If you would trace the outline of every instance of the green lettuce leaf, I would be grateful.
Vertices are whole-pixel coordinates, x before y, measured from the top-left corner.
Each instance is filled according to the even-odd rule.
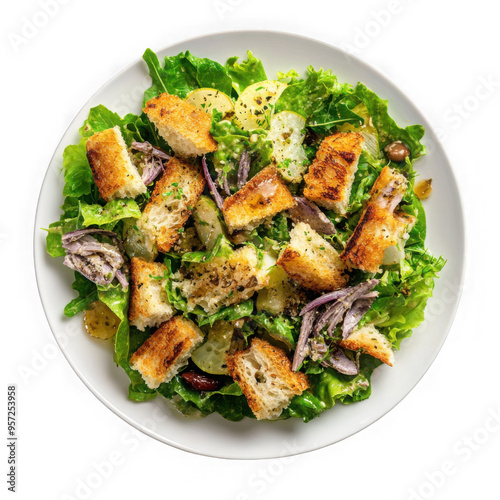
[[[354,91],[355,95],[359,97],[365,104],[376,128],[378,133],[381,149],[393,141],[399,140],[408,146],[412,154],[412,158],[418,158],[426,153],[426,147],[420,142],[425,132],[423,125],[413,125],[403,128],[399,127],[393,119],[389,116],[388,109],[388,101],[382,99],[369,89],[363,83],[358,83]]]
[[[228,73],[232,80],[233,87],[238,94],[241,94],[245,88],[255,83],[267,80],[267,76],[262,63],[260,59],[256,58],[251,51],[247,51],[247,59],[238,64],[239,58],[235,56],[228,59],[225,66]]]
[[[252,299],[249,299],[241,303],[225,307],[221,309],[217,312],[211,315],[199,317],[198,322],[197,320],[199,326],[203,326],[209,324],[211,327],[216,321],[223,320],[227,322],[237,320],[252,315],[254,307],[254,303]]]
[[[221,233],[217,238],[213,246],[210,250],[184,253],[181,258],[182,262],[199,263],[208,263],[214,259],[212,258],[229,258],[233,252],[233,247],[229,240]]]
[[[309,122],[313,120],[324,119],[331,104],[331,99],[351,91],[351,86],[347,84],[343,85],[339,84],[337,78],[330,70],[326,71],[322,69],[316,70],[309,65],[307,78],[292,84],[285,89],[277,101],[275,107],[275,112],[278,113],[286,110],[293,111],[302,115]]]
[[[63,154],[63,165],[65,184],[63,191],[63,195],[77,198],[90,193],[94,182],[91,169],[87,159],[86,150],[86,138],[82,138],[78,145],[70,145],[65,148]]]
[[[98,295],[97,286],[82,275],[75,271],[74,275],[75,279],[71,287],[78,292],[78,297],[72,300],[65,306],[64,311],[65,316],[72,317],[78,313],[88,308],[90,304],[98,299]]]
[[[225,68],[215,61],[205,58],[197,58],[188,51],[182,52],[175,56],[166,56],[162,67],[157,56],[151,49],[147,49],[142,57],[148,66],[153,85],[144,92],[144,103],[158,95],[166,92],[185,98],[190,91],[200,88],[215,88],[231,96],[232,81]]]
[[[249,175],[249,179],[255,175],[263,168],[271,163],[273,148],[272,141],[267,140],[267,132],[260,129],[252,130],[251,132],[242,130],[233,123],[227,120],[222,120],[222,114],[215,111],[212,120],[211,135],[218,144],[218,148],[213,155],[213,164],[215,171],[219,173],[219,184],[222,186],[223,181],[227,179],[232,186],[236,184],[239,162],[243,151],[247,151],[250,157],[251,163],[251,167]]]
[[[363,118],[354,112],[353,110],[360,102],[359,98],[351,94],[335,97],[331,97],[322,105],[315,110],[312,115],[308,124],[316,132],[322,134],[327,134],[340,125],[347,123],[351,123],[357,126],[363,123]]]
[[[386,336],[395,348],[399,348],[402,340],[411,335],[413,329],[419,326],[424,321],[424,311],[428,300],[432,295],[434,287],[434,280],[446,262],[441,258],[435,258],[426,253],[421,254],[416,253],[410,257],[410,261],[402,261],[403,272],[394,270],[386,270],[382,276],[381,281],[375,289],[379,292],[379,296],[368,313],[364,317],[361,324],[372,323]]]
[[[103,226],[106,225],[108,230],[112,230],[118,221],[127,218],[133,218],[137,219],[141,217],[141,212],[137,203],[132,199],[117,199],[109,202],[102,206],[98,204],[88,204],[84,202],[80,202],[80,209],[83,220],[83,226],[86,227],[93,225]]]
[[[369,378],[362,372],[355,376],[346,376],[330,368],[328,368],[318,375],[308,375],[312,383],[312,393],[324,404],[324,408],[328,409],[334,406],[337,401],[342,402],[346,401],[351,402],[352,398],[360,399],[364,399],[369,396],[370,384]]]
[[[264,312],[251,315],[251,320],[258,326],[268,331],[271,335],[275,339],[283,342],[290,347],[294,348],[299,335],[300,323],[300,319],[296,317],[272,316]]]
[[[246,416],[253,417],[253,413],[251,412],[238,384],[233,382],[230,382],[218,391],[210,391],[202,392],[192,389],[183,381],[181,376],[177,375],[171,381],[166,384],[161,384],[158,389],[158,393],[168,399],[174,399],[174,403],[179,411],[187,415],[191,415],[196,414],[204,416],[214,412],[218,412],[226,419],[232,421],[238,421]]]
[[[370,379],[374,369],[382,363],[380,361],[367,355],[361,355],[360,360],[360,373],[355,376],[346,376],[330,368],[326,368],[316,373],[307,373],[312,388],[293,398],[288,408],[283,412],[283,417],[298,417],[307,422],[318,416],[324,411],[333,407],[336,403],[349,404],[369,398],[371,391],[371,384]]]
[[[119,126],[125,142],[129,148],[133,141],[141,142],[144,140],[141,134],[140,129],[144,127],[139,116],[132,114],[128,114],[122,119],[118,114],[111,111],[103,105],[98,105],[90,110],[88,118],[80,129],[80,135],[84,138],[88,138],[98,132]]]
[[[75,230],[79,228],[79,216],[74,218],[61,220],[50,224],[47,230],[46,245],[46,249],[51,257],[58,257],[65,256],[66,253],[62,246],[62,235]]]
[[[282,243],[290,241],[290,236],[288,226],[288,219],[285,213],[283,212],[274,217],[269,224],[263,224],[258,227],[258,233],[261,238],[265,238],[266,237],[277,242]]]
[[[295,396],[290,403],[290,405],[283,411],[282,418],[291,417],[303,418],[304,422],[308,422],[321,414],[326,408],[323,402],[309,391],[305,391],[300,395]]]

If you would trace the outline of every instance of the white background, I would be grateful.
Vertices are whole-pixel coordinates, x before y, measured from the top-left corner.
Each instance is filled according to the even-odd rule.
[[[500,430],[498,282],[498,120],[500,89],[498,11],[493,2],[417,1],[360,0],[349,2],[232,0],[182,1],[47,1],[54,6],[44,26],[27,33],[27,21],[44,22],[42,1],[26,0],[4,4],[1,19],[2,79],[1,133],[2,140],[0,248],[2,271],[1,299],[3,344],[2,369],[2,415],[6,415],[5,394],[8,382],[18,386],[18,499],[134,498],[175,497],[214,499],[240,499],[303,498],[308,495],[358,499],[499,498]],[[119,70],[141,56],[145,47],[159,49],[190,36],[222,30],[260,28],[282,30],[310,36],[337,46],[345,46],[367,62],[381,70],[413,100],[440,133],[460,185],[467,219],[467,278],[460,308],[449,337],[433,366],[407,398],[385,417],[364,431],[329,448],[285,460],[225,461],[192,455],[164,445],[138,433],[113,414],[84,387],[58,349],[44,317],[35,283],[32,252],[33,223],[39,189],[51,155],[71,119],[97,88]],[[6,491],[7,451],[2,445],[2,495]]]

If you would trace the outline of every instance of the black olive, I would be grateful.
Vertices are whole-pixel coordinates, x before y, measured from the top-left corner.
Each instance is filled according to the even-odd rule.
[[[394,162],[400,162],[405,161],[406,158],[410,156],[410,150],[406,145],[399,141],[396,141],[391,143],[385,147],[385,151],[388,159]]]

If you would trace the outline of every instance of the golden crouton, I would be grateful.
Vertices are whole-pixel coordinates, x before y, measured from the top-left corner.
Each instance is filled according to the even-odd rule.
[[[387,338],[377,330],[373,324],[367,324],[360,328],[353,331],[346,339],[341,341],[340,346],[347,349],[355,351],[360,350],[380,360],[389,366],[393,366],[394,360],[394,355],[391,344]]]
[[[268,166],[261,171],[248,182],[236,193],[232,196],[225,199],[223,206],[223,215],[230,232],[242,229],[252,229],[257,226],[265,220],[271,218],[275,215],[294,206],[295,201],[287,187],[280,177],[276,168],[272,166]]]
[[[217,150],[217,144],[210,134],[211,122],[211,116],[176,96],[164,93],[146,102],[143,110],[151,121],[156,127],[159,133],[176,153],[185,157],[203,155]]]
[[[167,267],[161,263],[149,262],[139,258],[135,257],[131,261],[131,279],[132,283],[131,290],[129,312],[129,319],[131,324],[144,332],[145,327],[150,327],[157,326],[171,318],[174,314],[175,310],[170,304],[165,292],[165,279],[161,279],[165,274]]]
[[[360,269],[366,272],[377,273],[384,260],[384,253],[391,247],[404,245],[404,238],[414,225],[416,218],[410,215],[394,211],[404,195],[407,185],[406,179],[403,175],[388,167],[384,168],[372,187],[370,200],[346,246],[340,258],[350,267]]]
[[[249,298],[257,291],[265,287],[269,283],[269,278],[264,268],[259,269],[257,253],[252,246],[243,246],[235,251],[229,258],[218,257],[207,263],[191,264],[182,280],[176,283],[180,288],[183,295],[187,298],[188,306],[191,310],[198,305],[210,314],[215,313],[220,307],[238,303]]]
[[[361,134],[353,132],[338,132],[324,139],[304,179],[306,186],[304,190],[304,197],[326,208],[331,209],[340,214],[345,214],[349,205],[349,199],[364,139]]]
[[[143,343],[141,347],[131,356],[130,361],[131,368],[140,372],[148,387],[153,389],[158,387],[161,383],[170,381],[187,362],[193,351],[203,340],[203,332],[192,322],[177,315],[162,325],[157,331]]]
[[[240,386],[246,398],[251,409],[258,420],[265,419],[276,419],[289,404],[293,397],[300,394],[309,387],[307,376],[300,372],[292,372],[291,364],[284,351],[259,338],[253,338],[250,348],[227,356],[227,364],[229,373]]]
[[[147,189],[131,160],[121,133],[120,128],[117,126],[112,128],[96,133],[88,139],[86,143],[87,157],[92,171],[93,177],[102,198],[107,201],[117,198],[134,198],[140,194],[145,193]]]
[[[141,219],[141,224],[143,229],[150,232],[160,251],[164,253],[169,251],[179,237],[179,231],[185,224],[192,212],[205,186],[206,182],[200,167],[173,156],[169,161],[161,178],[156,184],[150,200],[144,209]]]
[[[348,278],[345,266],[333,246],[312,229],[308,224],[302,222],[295,225],[290,234],[290,242],[281,254],[277,262],[287,273],[291,278],[299,282],[302,286],[319,292],[335,290],[343,287],[347,284]]]

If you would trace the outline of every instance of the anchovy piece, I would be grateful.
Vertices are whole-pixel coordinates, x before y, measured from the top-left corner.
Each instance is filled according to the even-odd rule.
[[[66,253],[63,264],[72,269],[80,273],[91,281],[99,285],[108,285],[116,277],[125,290],[128,286],[128,282],[126,277],[121,269],[124,269],[125,261],[120,251],[119,241],[115,232],[96,229],[84,229],[67,233],[62,236],[62,245]],[[92,234],[99,234],[110,237],[114,244],[102,243],[93,237]]]
[[[243,151],[240,159],[237,178],[237,183],[238,189],[242,188],[247,182],[250,169],[250,159],[249,155],[247,151]]]
[[[375,299],[378,295],[377,291],[370,294],[367,294],[356,300],[346,314],[344,320],[342,327],[342,336],[345,340],[352,332],[361,319],[368,311],[371,307]]]
[[[168,161],[171,157],[162,150],[152,145],[148,141],[141,143],[137,142],[133,142],[131,148],[144,153],[144,161],[145,167],[142,176],[142,180],[146,186],[147,185],[151,184],[165,169],[164,161]]]
[[[314,320],[316,313],[315,311],[311,311],[306,313],[302,319],[302,322],[298,340],[296,346],[292,363],[292,370],[297,371],[299,367],[302,363],[307,353],[307,349],[306,348],[308,339],[312,332],[312,328]]]
[[[350,360],[340,348],[338,348],[325,360],[321,364],[326,367],[330,367],[345,375],[357,375],[359,372],[359,367],[356,362]]]
[[[295,223],[302,222],[309,224],[312,229],[320,233],[327,235],[331,235],[337,233],[334,225],[320,209],[317,205],[303,197],[294,197],[295,201],[297,202],[295,206],[288,210],[289,215]]]

